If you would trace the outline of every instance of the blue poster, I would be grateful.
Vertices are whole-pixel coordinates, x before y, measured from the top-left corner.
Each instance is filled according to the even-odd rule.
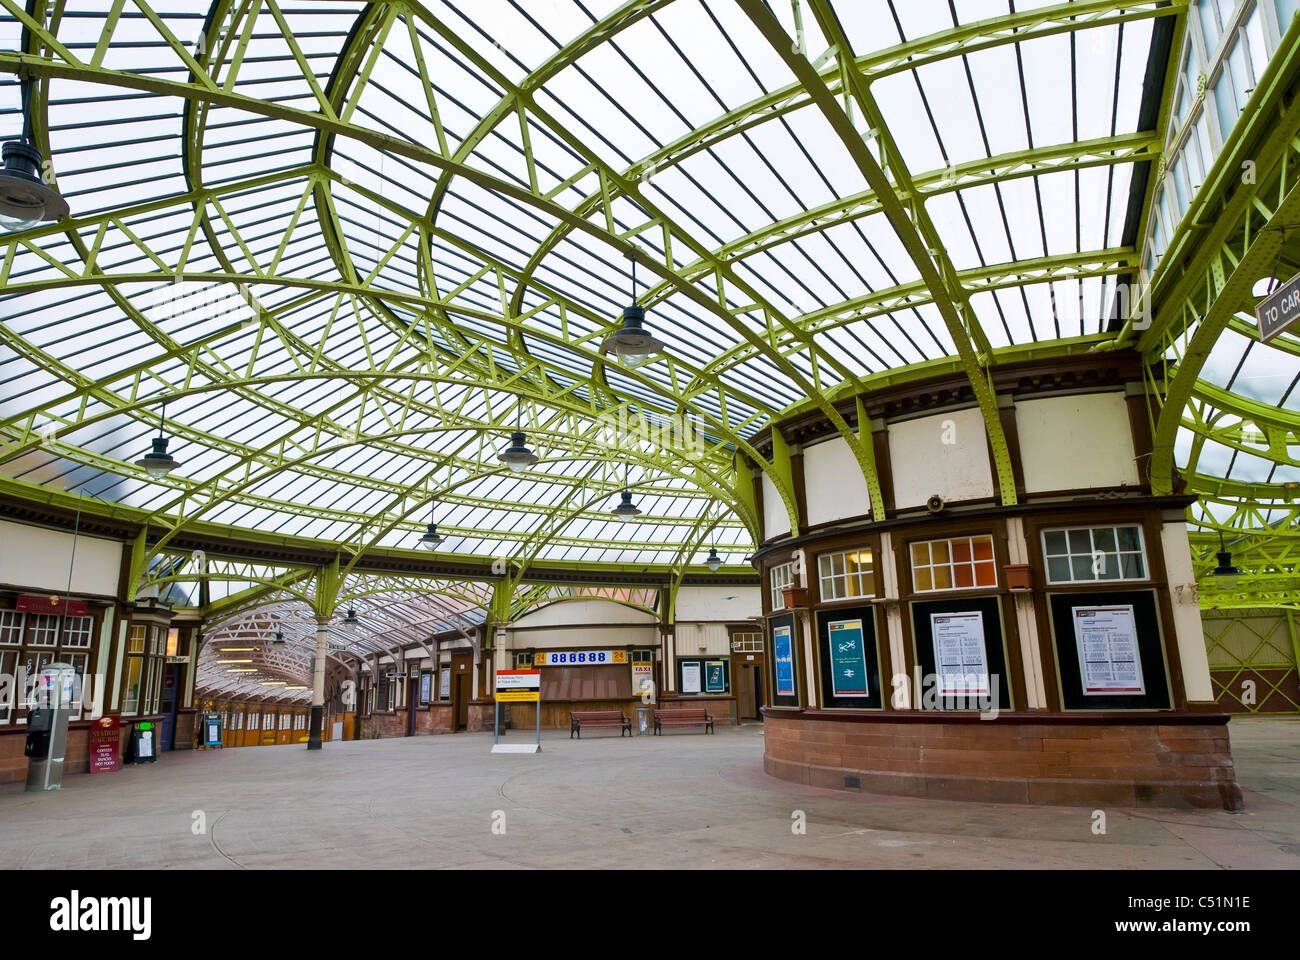
[[[726,693],[725,663],[721,661],[707,661],[705,665],[705,691],[709,693]]]
[[[862,620],[833,621],[828,623],[828,637],[833,693],[835,697],[869,696],[865,647]]]
[[[787,625],[773,627],[773,641],[775,660],[775,677],[776,695],[781,696],[795,696],[795,688],[791,631],[791,627]]]

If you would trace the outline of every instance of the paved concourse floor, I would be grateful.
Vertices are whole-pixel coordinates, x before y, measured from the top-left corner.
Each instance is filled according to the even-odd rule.
[[[108,775],[70,777],[60,792],[26,793],[21,784],[0,788],[0,868],[646,868],[1300,868],[1300,718],[1234,719],[1229,729],[1247,812],[1108,809],[1105,835],[1093,834],[1093,809],[1017,806],[908,799],[808,788],[770,778],[762,772],[762,726],[720,727],[714,737],[692,732],[628,739],[601,733],[579,741],[548,731],[541,755],[492,755],[490,733],[331,743],[317,754],[289,746],[165,754],[158,762]],[[523,741],[532,732],[512,731],[510,741]],[[795,833],[800,810],[807,832]]]

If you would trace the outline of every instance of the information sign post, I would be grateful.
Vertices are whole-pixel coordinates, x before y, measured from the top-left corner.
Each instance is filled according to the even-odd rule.
[[[541,671],[537,669],[523,670],[497,671],[496,677],[494,740],[493,753],[541,753],[540,730],[540,683]],[[500,719],[500,706],[501,702],[533,702],[536,706],[536,741],[532,744],[503,744],[499,743]]]

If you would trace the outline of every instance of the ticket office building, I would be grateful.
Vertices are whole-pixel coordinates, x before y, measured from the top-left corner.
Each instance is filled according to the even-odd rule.
[[[1003,431],[1009,442],[1016,497],[1002,497],[981,414],[959,379],[943,377],[859,399],[870,420],[858,428],[873,448],[880,482],[880,514],[872,517],[870,492],[844,440],[814,418],[783,425],[802,516],[797,536],[766,477],[756,484],[766,524],[758,555],[769,672],[765,767],[774,775],[841,788],[1015,802],[1117,802],[1239,807],[1224,716],[1213,702],[1184,516],[1190,496],[1152,496],[1142,466],[1151,446],[1137,363],[1116,353],[1044,366],[1026,363],[995,369]],[[1110,739],[1104,755],[1081,744]]]

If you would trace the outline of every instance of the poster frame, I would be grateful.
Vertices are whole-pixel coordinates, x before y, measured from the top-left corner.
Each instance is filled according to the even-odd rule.
[[[1010,660],[1002,599],[1000,594],[971,595],[965,594],[937,599],[915,600],[909,602],[909,617],[911,628],[913,661],[922,678],[922,690],[913,689],[913,698],[925,696],[924,678],[935,673],[933,642],[930,615],[978,611],[982,614],[985,640],[985,655],[990,677],[998,676],[996,709],[1002,713],[1014,710],[1013,686],[1010,674]],[[975,708],[957,705],[957,697],[941,697],[935,710],[953,712],[973,712]],[[913,709],[925,709],[922,699],[917,699]],[[915,673],[912,684],[915,689]]]
[[[1061,708],[1062,712],[1172,710],[1174,702],[1163,623],[1156,589],[1141,588],[1124,590],[1047,592],[1046,597],[1047,615]],[[1084,695],[1073,624],[1073,608],[1079,606],[1113,606],[1133,605],[1138,639],[1140,663],[1147,690],[1145,694]]]
[[[820,698],[820,710],[883,710],[885,697],[882,671],[881,632],[877,616],[877,605],[868,603],[853,605],[842,605],[817,611],[815,615],[817,638],[817,651]],[[834,693],[829,646],[829,623],[855,619],[863,622],[863,639],[867,662],[869,695],[865,696],[839,696]]]

